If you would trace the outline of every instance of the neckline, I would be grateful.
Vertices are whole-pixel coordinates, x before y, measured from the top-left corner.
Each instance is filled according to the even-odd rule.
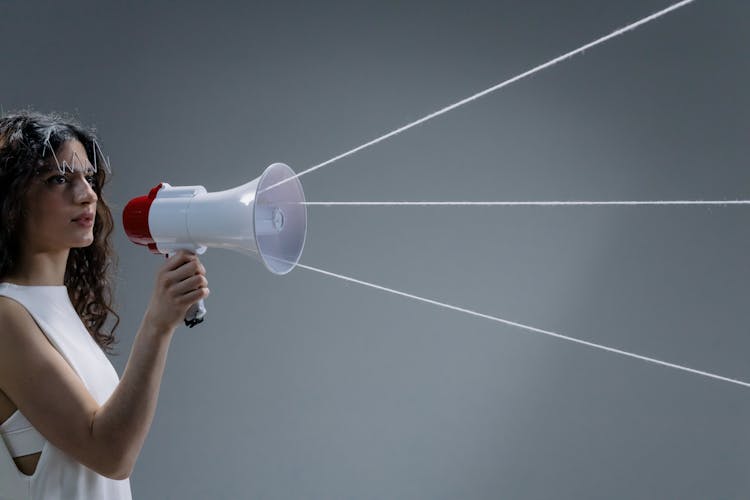
[[[0,285],[7,285],[12,287],[23,288],[43,288],[60,289],[64,288],[67,289],[66,285],[24,285],[8,282],[0,282]]]

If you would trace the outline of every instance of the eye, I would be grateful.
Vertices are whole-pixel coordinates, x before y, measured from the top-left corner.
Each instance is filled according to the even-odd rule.
[[[60,184],[62,183],[57,181],[61,179],[67,182],[67,176],[63,175],[56,175],[47,179],[47,183],[56,184]]]
[[[68,175],[56,175],[48,178],[46,182],[51,184],[58,185],[62,185],[64,180],[65,184],[70,182]],[[97,179],[95,175],[86,176],[87,182],[93,187],[97,187]]]

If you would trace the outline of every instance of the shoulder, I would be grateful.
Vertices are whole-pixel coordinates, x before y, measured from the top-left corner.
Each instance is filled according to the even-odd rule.
[[[31,315],[21,303],[12,298],[5,296],[0,296],[0,336],[0,373],[3,366],[13,366],[25,354],[31,354],[46,350],[47,344],[51,346]]]
[[[0,321],[3,325],[14,326],[12,325],[8,325],[9,322],[15,324],[19,322],[23,322],[25,317],[31,319],[29,314],[25,307],[18,301],[13,298],[6,296],[0,296]]]
[[[0,322],[4,327],[2,330],[3,332],[14,333],[19,326],[28,326],[36,324],[24,305],[18,301],[8,296],[0,296]],[[1,338],[6,335],[0,335]]]
[[[15,299],[11,297],[3,295],[0,295],[0,314],[3,314],[7,312],[13,313],[14,311],[25,310],[25,307],[19,302]]]

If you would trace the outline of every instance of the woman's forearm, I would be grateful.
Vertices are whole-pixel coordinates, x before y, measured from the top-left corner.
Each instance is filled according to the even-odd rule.
[[[130,356],[120,382],[108,400],[98,410],[94,416],[91,430],[92,438],[106,450],[106,454],[112,461],[110,465],[113,477],[124,478],[129,477],[148,433],[154,416],[169,346],[174,330],[161,332],[154,322],[150,321],[147,313],[143,319],[135,338]]]

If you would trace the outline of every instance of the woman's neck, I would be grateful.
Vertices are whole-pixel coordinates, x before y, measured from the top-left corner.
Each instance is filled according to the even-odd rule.
[[[28,286],[38,285],[45,286],[57,286],[64,285],[64,279],[69,251],[62,252],[26,254],[22,257],[21,261],[14,271],[2,277],[1,281]]]

